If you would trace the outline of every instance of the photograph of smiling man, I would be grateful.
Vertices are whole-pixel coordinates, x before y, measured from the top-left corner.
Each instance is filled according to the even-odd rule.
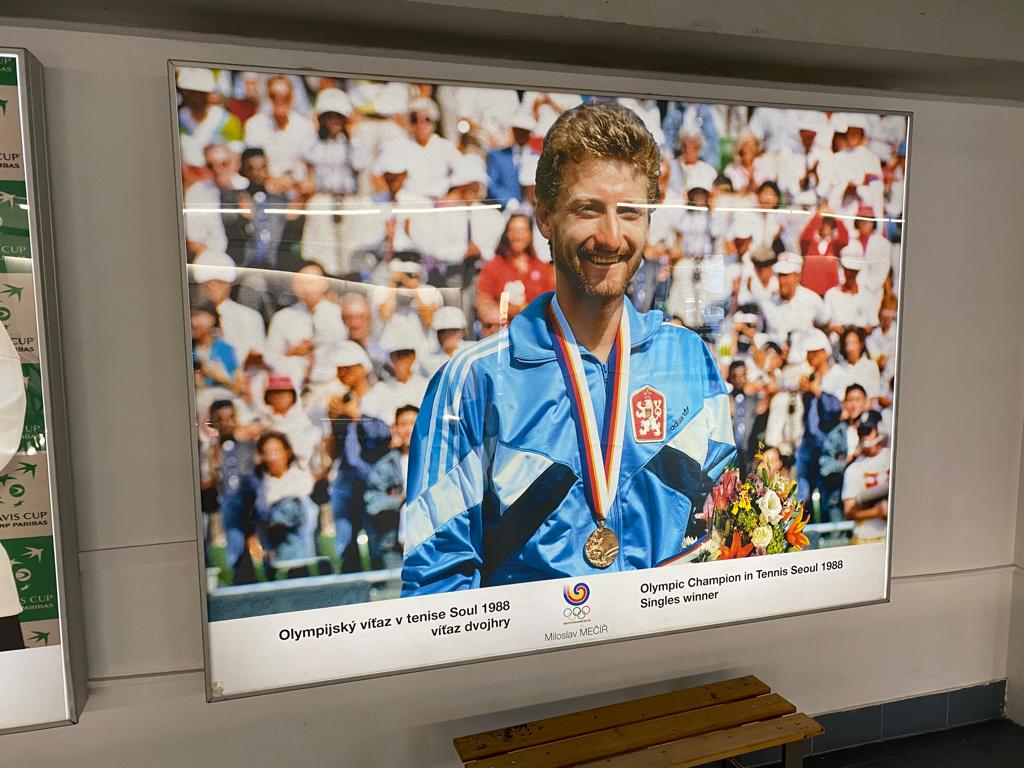
[[[655,139],[637,114],[614,102],[586,103],[563,112],[547,132],[536,170],[536,223],[542,237],[549,242],[557,288],[536,298],[497,334],[458,353],[432,378],[414,430],[409,461],[402,596],[410,596],[605,572],[649,568],[683,559],[702,542],[685,541],[691,519],[735,453],[728,393],[712,354],[696,332],[666,322],[661,311],[639,312],[625,294],[643,258],[651,221],[651,205],[659,199],[660,153]]]

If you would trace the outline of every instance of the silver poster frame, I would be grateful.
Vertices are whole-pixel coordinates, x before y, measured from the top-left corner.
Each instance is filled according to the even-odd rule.
[[[207,603],[203,522],[199,494],[199,465],[194,383],[191,366],[191,335],[188,320],[189,302],[180,153],[175,72],[177,67],[197,67],[238,70],[270,74],[423,82],[435,85],[484,87],[623,97],[649,98],[700,103],[897,115],[907,119],[907,149],[899,271],[901,276],[898,296],[900,311],[898,315],[889,498],[889,531],[886,542],[884,595],[878,599],[802,611],[785,612],[755,619],[720,622],[699,626],[574,643],[573,649],[766,621],[890,603],[891,599],[893,533],[892,516],[896,486],[896,455],[903,332],[903,318],[911,148],[914,119],[913,111],[897,109],[869,109],[846,106],[843,93],[804,89],[813,96],[805,103],[750,99],[696,97],[686,90],[698,81],[666,81],[662,76],[650,79],[656,90],[642,89],[643,72],[614,72],[615,79],[636,83],[636,90],[603,87],[600,72],[558,71],[532,64],[487,66],[489,80],[478,77],[482,67],[449,59],[383,59],[375,57],[367,70],[283,67],[252,65],[243,60],[204,61],[171,59],[167,61],[172,171],[175,182],[181,282],[183,343],[182,360],[189,396],[187,405],[192,441],[190,447],[193,479],[204,671],[208,703],[474,664],[565,650],[557,647],[494,654],[489,656],[293,685],[274,687],[227,695],[213,691]],[[742,85],[764,90],[786,86],[763,83]],[[892,99],[892,94],[866,94]],[[501,74],[514,72],[512,79],[505,79]],[[447,76],[446,72],[456,72],[459,76]]]
[[[0,48],[0,55],[17,59],[22,141],[29,211],[28,216],[33,268],[33,280],[48,461],[50,505],[55,551],[59,622],[64,674],[65,720],[0,730],[3,734],[77,723],[88,696],[84,627],[77,539],[72,487],[72,461],[68,431],[65,382],[60,325],[60,306],[57,288],[57,269],[50,199],[50,176],[48,164],[42,65],[28,50],[20,48]]]

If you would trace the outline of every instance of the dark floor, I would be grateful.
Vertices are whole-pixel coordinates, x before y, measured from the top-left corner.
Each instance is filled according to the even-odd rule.
[[[805,759],[804,764],[807,768],[853,768],[857,766],[869,766],[873,768],[963,768],[1021,768],[1024,764],[1024,728],[1006,720],[997,720],[934,733],[872,744]]]

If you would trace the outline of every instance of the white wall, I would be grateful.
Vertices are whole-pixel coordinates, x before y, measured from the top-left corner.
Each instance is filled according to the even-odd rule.
[[[1021,482],[1021,489],[1018,502],[1018,513],[1016,533],[1016,549],[1013,573],[1010,634],[1008,653],[1007,686],[1007,716],[1024,726],[1024,463],[1022,463]]]
[[[0,45],[28,47],[46,67],[47,102],[75,481],[92,695],[79,726],[0,738],[0,766],[79,766],[282,765],[357,765],[453,765],[452,736],[518,720],[665,687],[675,680],[754,672],[810,712],[823,712],[995,680],[1006,676],[1024,404],[1024,341],[1020,334],[1018,293],[1024,277],[1018,234],[1024,187],[1024,109],[1012,107],[694,84],[686,89],[695,97],[767,100],[914,110],[912,169],[896,487],[892,603],[885,605],[556,653],[208,705],[204,702],[187,397],[166,66],[168,58],[385,73],[400,76],[549,83],[603,91],[660,90],[655,82],[604,75],[559,75],[346,56],[0,25]]]

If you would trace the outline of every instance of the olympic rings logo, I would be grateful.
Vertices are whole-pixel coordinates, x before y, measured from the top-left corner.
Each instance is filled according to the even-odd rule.
[[[579,582],[574,585],[566,585],[563,590],[563,595],[566,602],[571,606],[578,606],[582,605],[588,600],[590,593],[590,589],[586,583]]]
[[[562,612],[565,618],[570,619],[581,620],[587,616],[591,610],[589,606],[574,606],[572,607],[568,607]]]

